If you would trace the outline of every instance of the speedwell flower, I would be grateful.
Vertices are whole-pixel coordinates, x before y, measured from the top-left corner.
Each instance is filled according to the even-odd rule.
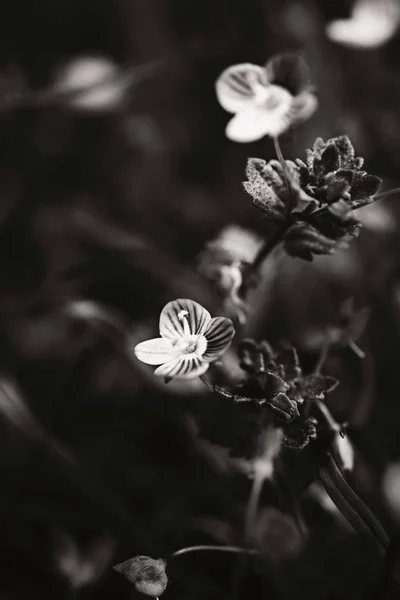
[[[167,304],[161,312],[159,323],[160,337],[139,343],[134,350],[136,357],[144,363],[152,365],[160,365],[155,371],[156,375],[169,379],[175,377],[187,379],[197,377],[205,373],[209,367],[210,363],[218,359],[228,348],[235,333],[232,321],[224,317],[212,318],[209,312],[196,302],[188,299],[178,299]]]
[[[264,67],[248,63],[244,63],[232,66],[223,71],[216,83],[216,94],[219,102],[225,110],[235,115],[229,122],[226,129],[226,136],[233,141],[240,142],[249,142],[258,140],[267,135],[276,137],[280,135],[290,127],[307,119],[313,114],[317,107],[317,99],[313,93],[308,66],[300,56],[294,53],[287,53],[274,56]]]

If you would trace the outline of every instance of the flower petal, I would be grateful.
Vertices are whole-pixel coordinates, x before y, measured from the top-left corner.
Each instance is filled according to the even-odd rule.
[[[161,312],[159,324],[160,335],[164,338],[175,340],[180,338],[184,338],[188,335],[198,335],[202,333],[211,319],[210,313],[198,303],[189,299],[178,299],[168,303]]]
[[[139,360],[147,364],[154,365],[158,365],[171,360],[180,355],[182,351],[174,347],[172,340],[161,338],[155,338],[139,343],[134,349],[134,353]]]
[[[267,85],[265,69],[259,66],[247,63],[232,66],[223,71],[216,83],[216,93],[218,101],[225,110],[232,113],[236,113],[248,107],[253,101],[258,90]]]
[[[310,88],[311,84],[311,79],[308,65],[300,55],[295,53],[284,53],[275,56],[267,62],[265,68],[267,76],[268,82],[272,84],[281,86],[290,92],[294,96]]]
[[[293,99],[291,111],[291,125],[303,122],[310,118],[316,110],[318,106],[318,102],[317,97],[313,94],[309,92],[305,92],[300,94]]]
[[[162,365],[155,370],[155,376],[171,378],[175,377],[185,379],[191,379],[199,376],[205,373],[209,367],[209,363],[204,361],[197,356],[193,355],[187,355],[178,357]]]
[[[229,346],[235,334],[235,330],[232,322],[230,319],[223,317],[217,317],[212,319],[204,333],[207,341],[207,348],[202,358],[205,360],[212,362],[222,355]]]
[[[342,19],[333,21],[327,25],[326,30],[327,35],[330,40],[343,45],[362,49],[377,48],[385,43],[393,37],[400,23],[400,7],[397,0],[385,0],[384,5],[376,0],[358,0],[354,5],[351,18],[347,19]]]
[[[279,135],[291,126],[290,113],[290,109],[284,112],[273,111],[269,111],[264,107],[251,105],[252,106],[240,112],[231,119],[228,124],[226,130],[226,134],[229,139],[236,142],[243,143],[255,141],[259,140],[265,136],[269,135],[274,137]]]

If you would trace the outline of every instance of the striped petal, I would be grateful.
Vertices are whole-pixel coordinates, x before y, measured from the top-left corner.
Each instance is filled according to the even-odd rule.
[[[235,330],[232,322],[230,319],[223,317],[216,317],[211,320],[204,334],[207,340],[207,348],[202,358],[210,362],[215,360],[224,353],[229,346],[235,334]]]
[[[161,338],[155,338],[139,343],[134,349],[134,353],[139,360],[150,365],[159,365],[176,358],[183,352],[175,348],[172,340]]]
[[[193,355],[187,355],[178,357],[162,365],[155,370],[155,375],[160,377],[190,379],[197,377],[205,373],[209,367],[209,363],[202,360],[197,356]]]
[[[259,66],[247,63],[232,66],[223,71],[216,83],[216,93],[218,101],[225,110],[231,113],[236,113],[250,106],[254,100],[258,91],[267,85],[265,69]]]
[[[160,335],[171,340],[175,340],[181,338],[185,338],[189,335],[198,335],[202,333],[211,319],[211,314],[198,303],[188,299],[178,299],[167,304],[161,312],[159,324]]]

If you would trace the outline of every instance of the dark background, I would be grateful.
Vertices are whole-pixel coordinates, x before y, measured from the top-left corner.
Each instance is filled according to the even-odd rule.
[[[185,296],[211,306],[211,292],[191,266],[200,249],[225,225],[238,224],[261,233],[264,227],[242,187],[247,156],[273,157],[271,141],[239,145],[226,140],[224,131],[228,116],[216,102],[213,83],[223,68],[238,62],[264,63],[272,54],[292,49],[303,52],[310,66],[320,102],[319,110],[308,122],[281,139],[285,158],[302,157],[317,135],[325,138],[347,132],[370,172],[384,178],[384,189],[399,185],[400,147],[400,35],[378,50],[359,51],[338,46],[326,39],[325,24],[350,13],[350,2],[233,0],[198,2],[190,0],[38,0],[34,2],[15,0],[0,4],[0,326],[2,375],[13,378],[37,419],[73,452],[87,477],[59,463],[27,438],[1,407],[0,464],[1,489],[0,594],[3,599],[64,597],[67,586],[54,567],[52,533],[58,527],[84,543],[110,532],[118,543],[113,565],[140,553],[159,557],[192,543],[231,543],[238,540],[250,483],[241,469],[221,450],[195,439],[191,414],[213,410],[213,401],[200,390],[161,386],[124,351],[124,339],[112,328],[69,317],[61,312],[65,303],[81,299],[99,301],[125,317],[125,331],[138,341],[156,333],[159,312],[167,301]],[[317,352],[306,344],[307,330],[333,321],[342,301],[351,294],[359,306],[371,306],[372,318],[359,344],[369,355],[362,364],[347,348],[333,357],[326,367],[343,381],[329,402],[337,419],[348,420],[358,456],[353,482],[392,533],[396,531],[400,512],[390,513],[381,482],[387,466],[399,459],[400,316],[398,198],[392,197],[371,213],[359,239],[346,251],[307,264],[287,256],[273,273],[256,321],[257,337],[290,339],[300,347],[305,366],[311,368]],[[308,543],[288,558],[278,552],[290,536],[283,527],[265,546],[265,563],[248,565],[241,597],[364,598],[376,579],[379,563],[369,549],[312,499],[304,502],[310,533]],[[79,55],[106,55],[124,71],[156,59],[163,60],[152,76],[132,87],[122,108],[99,115],[71,110],[68,101],[50,100],[39,107],[12,100],[51,87],[61,65]],[[230,596],[237,559],[227,555],[192,555],[169,561],[171,583],[164,598],[207,599]],[[132,588],[113,572],[85,595],[94,598],[128,598]],[[136,248],[138,237],[146,242],[146,250]]]

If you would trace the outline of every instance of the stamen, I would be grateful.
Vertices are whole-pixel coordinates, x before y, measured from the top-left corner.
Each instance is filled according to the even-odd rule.
[[[183,322],[184,332],[185,335],[191,335],[191,333],[188,320],[187,319],[187,315],[190,313],[186,310],[181,310],[178,314],[178,319]]]

